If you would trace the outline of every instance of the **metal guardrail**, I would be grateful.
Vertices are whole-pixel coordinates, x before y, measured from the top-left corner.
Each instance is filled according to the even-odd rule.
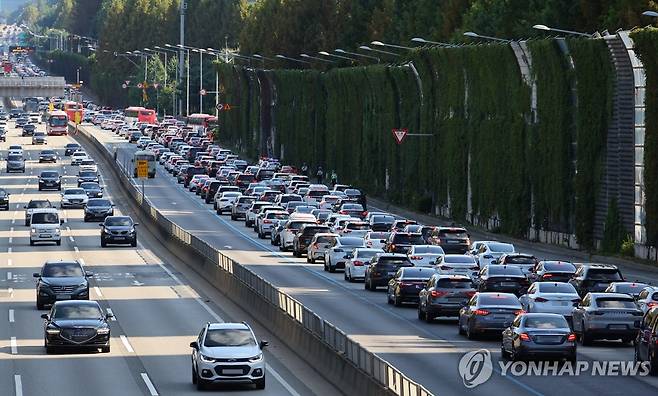
[[[348,336],[344,332],[309,309],[292,297],[282,291],[260,276],[223,254],[212,246],[175,224],[159,212],[142,193],[134,181],[131,173],[120,163],[114,159],[102,144],[81,127],[80,132],[87,137],[110,162],[115,162],[127,182],[124,184],[132,197],[146,214],[170,235],[184,244],[190,245],[203,257],[230,274],[265,300],[280,309],[337,353],[341,355],[394,394],[401,396],[430,396],[434,395],[421,385],[413,381],[392,365],[377,355],[369,351]]]

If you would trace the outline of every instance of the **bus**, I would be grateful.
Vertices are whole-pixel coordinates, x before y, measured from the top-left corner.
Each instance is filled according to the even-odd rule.
[[[132,161],[133,165],[133,177],[137,177],[137,168],[139,160],[144,160],[148,161],[148,178],[154,178],[156,173],[156,158],[155,154],[151,151],[145,150],[139,150],[134,153]]]
[[[191,127],[196,131],[202,130],[205,131],[210,125],[212,121],[218,119],[212,115],[206,114],[192,114],[187,117],[187,125]]]
[[[124,109],[124,119],[126,123],[141,122],[152,124],[157,124],[157,116],[155,110],[151,109],[147,109],[143,107],[137,106],[132,106]]]
[[[80,121],[81,123],[84,118],[84,108],[82,103],[72,101],[68,101],[63,103],[63,109],[66,113],[69,119],[70,120],[74,121],[77,113],[79,113]]]
[[[67,135],[68,129],[68,121],[69,119],[67,113],[63,111],[56,110],[48,113],[46,123],[47,121],[46,130],[48,136],[59,135]]]

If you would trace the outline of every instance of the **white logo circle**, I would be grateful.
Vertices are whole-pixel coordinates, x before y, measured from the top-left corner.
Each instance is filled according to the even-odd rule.
[[[469,352],[463,355],[459,362],[459,373],[465,387],[472,388],[482,384],[490,379],[493,370],[490,352],[484,348],[479,350]]]

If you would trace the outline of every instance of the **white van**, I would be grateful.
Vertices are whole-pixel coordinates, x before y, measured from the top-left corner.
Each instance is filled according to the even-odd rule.
[[[60,227],[63,222],[60,218],[58,210],[54,208],[44,208],[42,209],[36,209],[32,212],[31,219],[30,242],[30,246],[32,246],[37,242],[55,242],[57,246],[61,245],[61,231]]]

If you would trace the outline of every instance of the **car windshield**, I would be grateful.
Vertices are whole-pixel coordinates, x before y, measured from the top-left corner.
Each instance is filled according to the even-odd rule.
[[[505,258],[505,264],[514,264],[514,265],[518,264],[522,265],[525,264],[535,264],[535,260],[534,257],[524,256],[510,256]]]
[[[42,272],[42,277],[80,277],[84,276],[82,268],[79,263],[72,263],[61,262],[57,263],[50,263],[45,265]]]
[[[424,268],[420,268],[410,267],[403,270],[402,274],[402,278],[407,279],[413,278],[416,279],[429,279],[433,275],[434,271],[432,269]]]
[[[74,188],[76,189],[71,189],[65,190],[64,195],[84,195],[86,194],[84,190],[81,188]]]
[[[439,246],[417,246],[413,249],[414,254],[444,254],[444,253],[443,249]]]
[[[93,199],[88,201],[87,206],[92,207],[104,207],[111,206],[111,202],[109,200],[101,199]]]
[[[53,313],[52,317],[55,319],[101,319],[103,316],[102,312],[98,306],[89,304],[82,304],[80,305],[72,305],[56,306]]]
[[[616,269],[590,269],[587,275],[589,279],[593,280],[614,281],[618,281],[622,280],[621,276]]]
[[[548,330],[549,329],[570,328],[565,318],[559,316],[541,317],[537,317],[534,316],[525,318],[524,327],[529,328],[544,329]]]
[[[505,305],[509,306],[520,307],[520,304],[517,298],[513,295],[502,295],[504,294],[489,295],[479,294],[479,306],[486,306]]]
[[[269,219],[284,220],[289,218],[289,214],[287,213],[268,213],[266,217]]]
[[[647,284],[639,283],[634,283],[632,284],[620,284],[616,285],[616,292],[620,293],[633,294],[637,294],[643,289],[648,286]]]
[[[79,176],[83,178],[88,178],[92,177],[93,178],[97,176],[96,172],[92,171],[81,171],[80,173],[79,171]]]
[[[462,278],[442,278],[437,281],[437,287],[443,288],[460,289],[470,289],[474,288],[474,284],[470,279]]]
[[[51,203],[49,201],[43,200],[33,200],[28,203],[28,208],[48,208],[52,207]]]
[[[498,275],[502,276],[513,275],[523,275],[523,274],[522,270],[518,267],[514,266],[488,266],[489,275]]]
[[[80,187],[86,190],[98,190],[100,189],[100,185],[98,183],[88,182],[86,183],[82,183],[81,182]]]
[[[341,208],[343,210],[362,211],[363,211],[363,209],[362,205],[358,204],[343,204]]]
[[[566,283],[560,283],[540,282],[542,283],[537,283],[538,287],[538,291],[541,293],[562,293],[577,294],[577,292],[573,285]]]
[[[611,297],[601,297],[596,299],[596,303],[599,308],[625,309],[633,309],[637,308],[635,301],[631,299]]]
[[[204,346],[209,347],[228,347],[251,346],[255,346],[256,342],[251,332],[246,329],[213,329],[208,330],[204,341]]]
[[[575,273],[576,269],[574,265],[568,262],[545,262],[543,266],[544,270],[549,271],[562,272],[566,272]]]
[[[468,235],[465,229],[443,229],[439,231],[439,236],[443,237],[452,238],[458,238],[463,239],[468,238]]]
[[[52,150],[42,150],[40,153],[40,155],[53,155],[56,153]]]
[[[514,249],[513,245],[504,243],[491,243],[487,245],[492,252],[513,253]]]
[[[449,255],[444,258],[444,262],[448,263],[452,263],[459,264],[457,263],[468,264],[475,264],[475,261],[473,257],[464,255]]]
[[[412,266],[413,264],[405,257],[383,257],[378,260],[378,264],[383,267],[387,268],[391,268],[395,266],[404,266],[402,265]]]
[[[362,246],[363,244],[363,239],[359,238],[347,237],[342,237],[340,238],[339,239],[339,244],[342,246]]]
[[[59,177],[59,173],[55,171],[43,171],[40,176],[43,178],[55,178]]]
[[[34,213],[31,218],[31,222],[34,224],[57,224],[59,223],[59,219],[58,214],[54,213]]]
[[[128,226],[132,225],[132,220],[128,217],[107,217],[105,221],[105,225],[108,226]]]
[[[388,238],[390,235],[390,233],[384,232],[371,232],[370,231],[368,239],[379,239],[383,240]]]
[[[409,245],[420,244],[424,244],[425,242],[420,234],[396,234],[394,237],[394,243],[397,244],[405,244]]]
[[[8,161],[22,161],[23,159],[24,158],[20,155],[9,155],[7,158]]]

